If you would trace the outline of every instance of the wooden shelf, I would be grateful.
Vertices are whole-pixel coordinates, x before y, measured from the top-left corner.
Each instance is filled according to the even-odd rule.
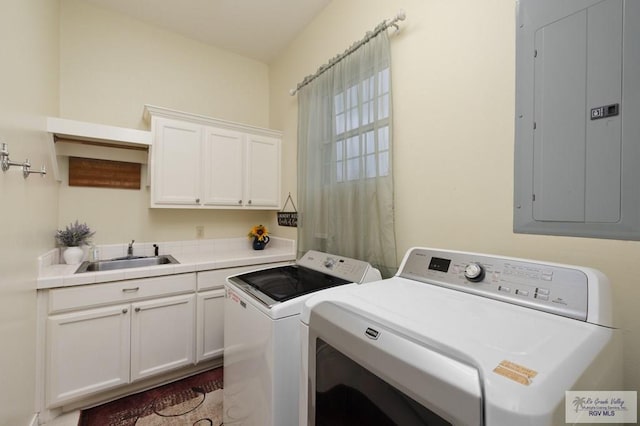
[[[152,133],[148,131],[112,126],[53,117],[48,117],[46,123],[46,131],[51,134],[50,147],[50,152],[52,167],[52,173],[55,180],[61,181],[57,160],[57,156],[73,156],[105,160],[122,161],[145,164],[148,158],[148,151],[152,143]]]

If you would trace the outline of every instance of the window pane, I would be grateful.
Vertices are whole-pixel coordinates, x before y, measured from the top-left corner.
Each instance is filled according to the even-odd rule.
[[[360,156],[360,147],[359,138],[357,137],[353,137],[348,139],[347,144],[347,157],[348,159]]]
[[[372,178],[376,177],[376,160],[375,155],[367,155],[365,159],[365,165],[366,177],[368,178]]]
[[[336,116],[336,135],[339,135],[345,132],[345,116],[344,114],[340,114]]]
[[[332,154],[332,166],[329,167],[331,176],[335,176],[338,181],[346,181],[388,175],[390,171],[390,138],[388,125],[378,128],[381,123],[375,121],[388,119],[391,111],[389,91],[390,85],[390,73],[388,69],[381,72],[374,74],[347,88],[342,92],[333,97],[335,126],[335,136],[341,139],[336,141],[334,147],[336,152]]]
[[[389,70],[388,68],[378,73],[378,94],[384,94],[389,92]]]
[[[379,176],[385,176],[389,175],[389,169],[390,171],[389,162],[389,153],[390,152],[386,151],[378,154],[379,164]]]
[[[364,126],[372,122],[373,122],[373,106],[372,102],[367,102],[362,104],[362,125]]]
[[[360,178],[360,158],[355,158],[347,161],[347,180],[355,180]]]
[[[359,127],[358,112],[358,108],[354,108],[349,110],[348,114],[347,125],[347,130],[352,130],[358,127]]]
[[[381,151],[389,150],[389,130],[388,126],[386,126],[379,129],[378,130],[378,150]]]
[[[365,141],[365,153],[368,154],[374,154],[375,152],[375,143],[374,132],[370,131],[363,135],[363,137]]]
[[[389,116],[389,95],[385,94],[378,99],[378,119],[388,118]]]
[[[356,84],[348,89],[347,96],[347,108],[357,107],[358,101],[358,88]]]

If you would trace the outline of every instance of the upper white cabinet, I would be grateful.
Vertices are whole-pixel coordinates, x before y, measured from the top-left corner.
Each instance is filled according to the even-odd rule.
[[[247,135],[247,162],[245,200],[242,201],[247,205],[256,207],[258,206],[265,207],[280,208],[280,185],[274,185],[275,182],[280,182],[280,167],[276,168],[270,167],[270,164],[280,164],[280,140],[278,139],[254,135]]]
[[[229,206],[242,207],[244,195],[246,146],[243,133],[216,128],[207,128],[204,145],[204,156],[209,166],[204,169],[205,193],[204,203],[213,206]]]
[[[201,178],[202,159],[201,150],[203,130],[201,126],[195,124],[160,118],[154,122],[154,136],[151,161],[151,178],[152,204],[185,205],[200,205],[201,189],[202,185]]]
[[[151,207],[168,208],[199,208],[256,209],[278,210],[280,206],[281,180],[281,132],[274,131],[146,105],[145,113],[151,124],[153,140],[150,156]]]

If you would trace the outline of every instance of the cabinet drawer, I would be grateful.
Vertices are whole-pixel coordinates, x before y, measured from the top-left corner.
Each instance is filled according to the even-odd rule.
[[[228,268],[198,272],[197,275],[197,287],[199,291],[218,288],[222,288],[226,282],[226,278],[229,276],[251,271],[279,266],[289,265],[292,262],[281,262],[277,263],[261,264],[239,267]]]
[[[191,273],[141,279],[122,281],[49,290],[49,313],[109,304],[136,300],[167,295],[194,292],[196,288],[196,273]]]

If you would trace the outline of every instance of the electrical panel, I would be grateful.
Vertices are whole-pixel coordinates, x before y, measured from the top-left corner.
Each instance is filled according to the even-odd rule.
[[[640,239],[640,42],[640,0],[518,0],[517,5],[516,42],[516,79],[514,232],[621,239]]]

